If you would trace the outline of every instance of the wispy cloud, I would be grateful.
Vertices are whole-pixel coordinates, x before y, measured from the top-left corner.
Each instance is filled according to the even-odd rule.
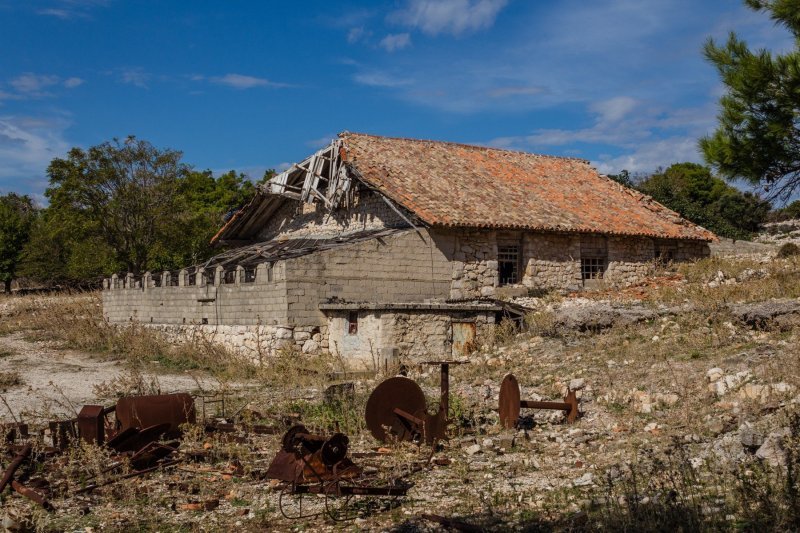
[[[697,138],[714,125],[714,106],[709,104],[701,107],[675,109],[652,102],[641,101],[627,96],[618,96],[589,104],[588,111],[593,118],[593,123],[590,127],[570,129],[539,129],[526,136],[499,137],[489,141],[488,145],[540,152],[552,152],[554,147],[591,146],[593,151],[600,151],[594,162],[601,172],[615,173],[623,169],[633,172],[650,172],[659,167],[682,161],[700,162],[701,158],[697,146]]]
[[[0,191],[14,190],[25,193],[42,191],[46,185],[45,171],[52,158],[65,155],[70,145],[64,138],[64,132],[70,123],[63,118],[41,118],[18,116],[0,116]]]
[[[499,98],[519,96],[528,96],[541,94],[547,90],[543,87],[539,86],[510,86],[506,87],[498,87],[491,89],[488,93],[491,98]]]
[[[420,30],[429,35],[437,35],[443,33],[449,33],[456,36],[469,32],[488,28],[493,25],[498,14],[507,4],[509,0],[408,0],[403,8],[390,14],[389,21],[397,23]]]
[[[225,85],[237,89],[248,89],[258,87],[265,87],[282,88],[289,87],[289,84],[275,82],[265,78],[261,78],[252,76],[233,73],[230,73],[223,76],[208,78],[214,83]]]
[[[389,52],[392,52],[406,48],[411,44],[410,33],[401,33],[399,34],[388,34],[380,41],[379,45]]]
[[[110,0],[53,0],[48,7],[44,7],[35,11],[39,15],[55,17],[64,20],[84,18],[90,18],[92,9],[99,7],[104,7],[110,4]]]
[[[75,88],[85,83],[85,80],[82,79],[77,77],[71,77],[64,80],[63,85],[67,88]]]
[[[121,83],[127,84],[142,88],[148,88],[149,79],[153,76],[141,67],[124,67],[117,70],[118,78]]]
[[[4,99],[17,99],[38,98],[52,96],[48,91],[60,85],[68,89],[72,89],[84,83],[84,80],[76,77],[71,77],[64,79],[56,75],[46,74],[38,74],[29,72],[17,76],[11,79],[8,83],[15,92],[11,93],[0,91],[0,100]]]
[[[30,73],[25,73],[14,78],[10,81],[10,85],[19,93],[26,95],[35,95],[39,94],[45,89],[59,82],[59,77],[52,75],[45,75]]]
[[[377,71],[368,71],[355,74],[353,78],[357,83],[368,86],[393,88],[406,86],[412,84],[413,80],[408,78],[395,76],[385,72]]]
[[[349,28],[346,39],[349,44],[355,44],[367,40],[372,34],[372,32],[368,30],[363,26]]]

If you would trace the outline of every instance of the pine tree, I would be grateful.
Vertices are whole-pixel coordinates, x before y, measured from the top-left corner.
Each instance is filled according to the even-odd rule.
[[[763,50],[751,51],[745,42],[732,33],[724,45],[719,45],[711,38],[705,45],[705,56],[718,70],[728,92],[720,99],[719,125],[712,135],[701,139],[700,146],[708,163],[714,166],[718,173],[729,179],[743,178],[753,184],[761,186],[771,199],[787,199],[800,185],[800,0],[744,0],[751,9],[766,12],[779,25],[789,29],[795,40],[794,50],[782,55]]]

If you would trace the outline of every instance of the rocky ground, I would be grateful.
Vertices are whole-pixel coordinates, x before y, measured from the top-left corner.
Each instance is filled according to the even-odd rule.
[[[800,411],[800,353],[797,323],[800,318],[800,260],[763,256],[709,261],[659,272],[645,283],[628,289],[521,300],[533,310],[522,333],[502,325],[470,361],[451,370],[451,436],[438,450],[406,444],[381,445],[370,436],[361,419],[367,395],[385,376],[353,381],[355,393],[333,404],[325,402],[323,390],[332,383],[320,375],[300,384],[281,380],[216,383],[211,376],[170,375],[148,366],[164,392],[196,388],[199,379],[205,390],[221,387],[229,391],[229,412],[243,408],[259,412],[276,426],[289,414],[320,431],[330,432],[336,422],[349,437],[355,462],[385,478],[401,475],[414,484],[407,497],[378,508],[364,508],[363,516],[342,525],[323,518],[292,520],[282,517],[277,484],[264,479],[264,471],[278,448],[280,435],[240,435],[237,439],[190,430],[180,448],[187,457],[179,466],[144,477],[123,481],[81,496],[70,495],[86,473],[101,469],[108,457],[98,450],[81,448],[62,461],[51,482],[66,489],[52,497],[56,512],[48,513],[9,491],[3,495],[4,524],[11,527],[33,526],[53,530],[287,530],[356,528],[368,530],[427,531],[443,527],[422,515],[433,514],[452,520],[450,525],[497,530],[639,528],[641,515],[656,525],[664,514],[681,515],[669,524],[687,529],[749,529],[762,518],[749,514],[756,504],[743,506],[749,485],[772,489],[773,516],[785,516],[780,490],[798,440],[791,415]],[[52,402],[79,406],[131,372],[125,363],[30,339],[23,331],[0,336],[0,372],[19,372],[20,383],[7,385],[2,395],[12,412],[36,411],[51,379],[60,389]],[[583,416],[574,425],[565,424],[561,412],[524,411],[520,430],[501,431],[496,413],[500,380],[512,371],[522,384],[522,399],[560,399],[569,388],[578,392]],[[438,372],[430,367],[409,364],[410,376],[422,385],[432,410],[438,399]],[[187,451],[204,450],[205,461],[190,462]]]

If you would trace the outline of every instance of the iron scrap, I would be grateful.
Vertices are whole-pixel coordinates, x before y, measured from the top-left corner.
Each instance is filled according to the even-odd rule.
[[[186,393],[124,397],[119,399],[116,405],[116,415],[121,431],[132,427],[140,429],[163,424],[168,424],[167,436],[171,438],[179,436],[181,432],[180,425],[187,423],[192,424],[196,422],[196,412],[193,397]]]
[[[501,383],[499,397],[499,416],[500,424],[506,429],[512,429],[518,426],[521,408],[556,410],[565,411],[567,423],[574,423],[579,416],[579,404],[575,391],[568,389],[563,402],[521,400],[519,384],[515,376],[509,372],[504,378]]]
[[[426,361],[421,364],[440,365],[440,402],[438,411],[433,414],[427,413],[425,396],[418,384],[411,379],[401,376],[392,377],[379,384],[372,392],[367,402],[365,414],[366,425],[376,439],[383,442],[395,439],[402,441],[424,441],[431,446],[436,442],[447,438],[449,403],[449,367],[453,364],[465,364],[467,361]]]

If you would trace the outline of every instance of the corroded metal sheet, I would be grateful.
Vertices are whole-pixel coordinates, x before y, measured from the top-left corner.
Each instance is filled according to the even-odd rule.
[[[169,424],[167,435],[171,437],[180,435],[180,425],[186,423],[196,423],[196,414],[194,400],[191,395],[184,393],[159,395],[122,397],[117,403],[116,416],[123,430],[131,427],[142,428],[164,424]]]

